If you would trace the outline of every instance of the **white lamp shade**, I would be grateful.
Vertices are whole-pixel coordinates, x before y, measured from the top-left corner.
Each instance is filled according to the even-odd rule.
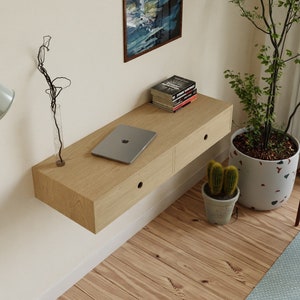
[[[0,84],[0,119],[4,116],[10,107],[13,101],[15,93],[14,92],[14,91],[9,89],[5,87]]]

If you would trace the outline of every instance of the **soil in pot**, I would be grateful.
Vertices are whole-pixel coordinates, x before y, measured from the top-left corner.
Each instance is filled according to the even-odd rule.
[[[262,149],[263,142],[257,143],[256,147],[250,147],[250,144],[247,135],[244,133],[239,134],[233,139],[233,143],[237,149],[244,154],[254,158],[265,160],[275,160],[286,159],[296,154],[298,150],[297,146],[292,139],[288,136],[283,137],[283,132],[273,130],[271,134],[269,142],[271,146],[266,149]]]

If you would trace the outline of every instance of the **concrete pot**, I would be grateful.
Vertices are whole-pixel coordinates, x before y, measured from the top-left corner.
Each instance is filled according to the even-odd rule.
[[[221,200],[213,198],[212,197],[207,195],[205,191],[205,187],[206,183],[202,185],[202,194],[204,201],[205,211],[208,222],[212,224],[223,225],[227,224],[230,222],[234,207],[239,197],[240,191],[241,190],[237,189],[237,192],[233,198],[226,200]]]
[[[240,196],[238,202],[246,207],[257,210],[270,210],[275,209],[283,205],[289,198],[293,189],[297,170],[299,155],[299,142],[292,137],[295,142],[298,146],[298,152],[293,156],[287,159],[271,161],[257,159],[246,155],[241,152],[234,146],[232,142],[235,137],[245,131],[245,129],[239,129],[231,136],[231,146],[229,156],[229,164],[235,165],[239,171],[239,180]]]

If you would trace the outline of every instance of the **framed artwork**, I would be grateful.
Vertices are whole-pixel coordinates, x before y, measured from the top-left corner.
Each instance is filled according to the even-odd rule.
[[[123,0],[123,21],[124,43],[124,61],[126,62],[131,60],[150,51],[181,37],[182,33],[182,0]]]

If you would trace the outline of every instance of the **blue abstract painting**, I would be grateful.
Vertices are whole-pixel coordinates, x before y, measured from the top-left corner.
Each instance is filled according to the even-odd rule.
[[[152,50],[169,42],[181,37],[182,27],[182,0],[123,0],[124,30],[124,60],[125,62]]]

